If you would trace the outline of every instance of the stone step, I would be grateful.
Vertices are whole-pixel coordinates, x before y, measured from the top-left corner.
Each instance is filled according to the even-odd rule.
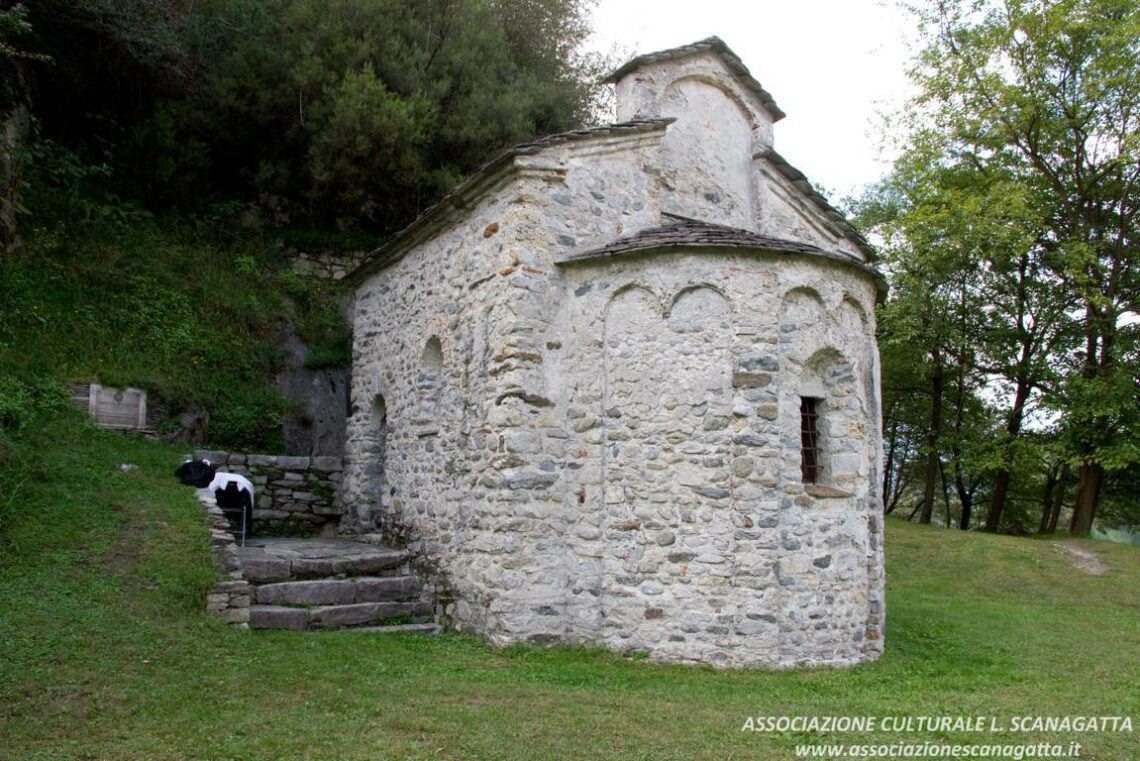
[[[440,633],[443,627],[436,623],[413,623],[411,624],[405,624],[381,626],[355,627],[349,630],[355,632],[382,633],[411,633],[433,635]]]
[[[271,605],[251,605],[249,609],[249,627],[257,629],[287,629],[298,630],[374,626],[383,625],[385,621],[398,618],[414,618],[432,615],[432,604],[420,602],[374,602],[342,605],[331,605],[308,608]]]
[[[275,629],[304,630],[308,628],[309,611],[304,608],[262,605],[251,605],[249,609],[249,627],[253,629]]]
[[[252,583],[270,583],[296,580],[341,577],[402,575],[408,572],[408,555],[406,551],[347,541],[256,538],[248,545],[237,549],[245,578]]]
[[[263,605],[302,605],[307,606],[340,605],[405,600],[417,597],[420,591],[420,583],[417,577],[409,575],[376,577],[360,576],[343,579],[328,579],[306,580],[261,584],[255,588],[255,603]]]

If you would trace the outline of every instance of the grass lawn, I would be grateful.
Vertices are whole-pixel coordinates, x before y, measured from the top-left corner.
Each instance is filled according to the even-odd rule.
[[[1140,724],[1140,550],[1123,546],[1081,541],[1111,569],[1101,577],[1079,572],[1053,542],[970,534],[887,521],[888,590],[886,652],[878,662],[851,669],[772,673],[664,666],[583,649],[493,648],[469,637],[237,631],[207,619],[199,612],[212,577],[206,538],[191,492],[171,477],[181,451],[94,431],[65,418],[36,433],[41,445],[24,439],[0,451],[0,758],[7,759],[691,759],[794,759],[796,744],[837,742],[1082,743],[1080,759],[1140,759],[1140,726],[1131,733],[785,733],[741,731],[748,716],[995,716],[1001,724],[1022,716],[1128,716]],[[127,474],[117,468],[125,461],[140,466]]]

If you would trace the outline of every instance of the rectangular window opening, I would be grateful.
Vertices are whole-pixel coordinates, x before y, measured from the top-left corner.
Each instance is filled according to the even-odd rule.
[[[818,412],[820,399],[809,397],[801,397],[801,461],[802,479],[804,483],[817,483],[822,469],[821,462],[820,440],[818,422]]]

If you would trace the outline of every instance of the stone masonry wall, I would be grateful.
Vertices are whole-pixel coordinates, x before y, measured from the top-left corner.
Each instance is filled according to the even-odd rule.
[[[342,477],[343,463],[340,457],[302,457],[235,453],[202,450],[194,453],[195,458],[207,459],[221,471],[239,473],[248,477],[256,489],[253,533],[267,535],[301,536],[334,533],[338,527],[342,512],[338,492]]]
[[[527,204],[491,203],[362,286],[357,304],[354,379],[344,497],[352,530],[379,530],[414,552],[455,628],[481,633],[495,642],[602,642],[617,650],[644,650],[661,659],[737,665],[847,664],[875,655],[881,643],[882,578],[876,471],[877,362],[873,338],[874,287],[866,273],[817,257],[769,254],[729,255],[706,253],[643,256],[561,268],[555,261],[580,240],[604,240],[622,214],[597,208],[629,209],[651,194],[620,178],[621,164],[576,174],[572,154],[560,158],[570,169],[555,182],[525,176],[498,198],[526,198]],[[829,455],[825,477],[834,491],[806,492],[799,475],[799,401],[800,393],[825,397]],[[639,173],[654,154],[624,160]]]
[[[640,229],[655,220],[644,197],[652,184],[645,172],[659,162],[659,132],[603,139],[590,146],[594,165],[589,178],[567,168],[577,160],[569,150],[557,158],[526,159],[522,176],[509,182],[427,243],[356,290],[353,375],[342,494],[347,528],[358,533],[380,530],[389,541],[409,548],[434,600],[456,600],[444,613],[461,629],[497,633],[496,612],[501,568],[491,559],[511,553],[518,539],[509,528],[512,522],[528,523],[542,519],[551,506],[529,503],[531,487],[558,479],[550,470],[511,467],[515,454],[505,449],[498,434],[518,405],[550,406],[551,401],[525,396],[537,370],[534,359],[547,350],[530,324],[551,317],[544,302],[551,268],[550,247],[566,252],[581,244],[599,245],[629,229]],[[588,225],[550,225],[548,210],[579,203],[582,194],[590,199]],[[552,572],[564,562],[561,553],[547,554]],[[504,482],[486,485],[503,474]]]
[[[749,208],[762,217],[762,203],[740,199],[744,189],[681,186],[663,167],[662,129],[629,137],[600,136],[518,157],[510,174],[405,255],[359,284],[355,306],[353,382],[343,484],[344,528],[363,533],[375,530],[409,549],[453,627],[505,644],[516,641],[601,643],[617,651],[646,651],[654,659],[732,666],[845,665],[876,657],[882,648],[883,586],[878,365],[874,334],[875,281],[853,255],[845,263],[814,254],[690,249],[568,262],[569,257],[659,224],[681,194],[702,193],[694,208],[716,223],[716,208],[731,201],[731,220]],[[818,399],[824,467],[818,484],[803,484],[800,471],[800,400]],[[804,225],[817,221],[802,203]],[[828,243],[822,226],[811,242]]]
[[[205,523],[211,532],[211,554],[217,580],[207,594],[206,613],[228,623],[243,628],[248,628],[250,606],[252,595],[251,587],[244,577],[236,543],[228,521],[223,512],[216,505],[212,494],[205,490],[197,490],[196,496],[203,510]]]
[[[546,380],[561,386],[569,430],[556,446],[577,456],[567,459],[560,485],[567,511],[566,542],[575,556],[563,622],[572,639],[600,639],[615,649],[647,650],[666,660],[693,660],[723,665],[842,665],[873,657],[880,649],[882,593],[881,517],[874,473],[878,467],[875,378],[878,363],[868,309],[875,296],[864,276],[827,261],[760,254],[703,253],[647,256],[570,267],[558,323],[573,340],[563,343],[561,362]],[[801,483],[800,397],[822,398],[821,426],[824,472],[818,485]]]
[[[709,252],[635,257],[627,261],[576,265],[552,276],[545,294],[550,312],[501,332],[494,321],[457,321],[436,328],[444,348],[440,369],[427,370],[412,340],[364,365],[366,377],[384,379],[386,435],[380,450],[349,447],[380,464],[381,472],[355,471],[354,494],[379,493],[375,526],[404,540],[435,574],[453,624],[497,640],[602,642],[617,650],[644,650],[661,659],[736,665],[848,664],[873,656],[881,648],[882,594],[881,522],[877,489],[877,361],[870,318],[875,292],[865,275],[832,262],[760,253],[728,256]],[[800,478],[799,397],[821,397],[825,472],[820,485],[805,487]],[[520,337],[532,350],[523,388],[467,398],[464,388],[493,388],[507,354],[520,354]],[[350,432],[350,442],[366,441],[375,420],[359,415],[364,431]]]

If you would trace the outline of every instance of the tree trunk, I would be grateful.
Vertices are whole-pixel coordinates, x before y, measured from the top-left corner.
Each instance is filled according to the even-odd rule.
[[[969,530],[972,511],[972,496],[965,500],[961,500],[961,513],[959,523],[959,529],[965,531]]]
[[[923,524],[930,524],[932,519],[936,485],[939,471],[939,461],[940,455],[938,446],[941,428],[944,377],[940,352],[936,349],[931,352],[934,367],[931,379],[932,400],[929,431],[927,437],[927,446],[928,450],[923,494],[919,522]]]
[[[1069,533],[1074,536],[1087,536],[1091,530],[1104,473],[1102,465],[1091,463],[1083,463],[1078,472],[1078,489],[1072,518],[1070,524]]]
[[[20,106],[0,118],[0,257],[19,247],[20,239],[18,235],[17,222],[21,184],[19,155],[27,136],[29,118],[27,110]]]
[[[942,489],[944,508],[944,517],[945,525],[948,529],[952,523],[950,499],[949,486],[945,471],[944,463],[940,459],[939,464],[940,478]]]
[[[991,532],[997,531],[1006,503],[1011,474],[1008,464],[1012,444],[1019,434],[1023,420],[1025,407],[1031,388],[1026,378],[1018,377],[1014,401],[1007,418],[1006,431],[1008,437],[1003,444],[1001,453],[1002,465],[995,475],[994,491],[986,521],[985,530]]]
[[[996,472],[994,487],[994,491],[989,510],[986,517],[985,530],[989,532],[994,532],[998,529],[1006,500],[1010,478],[1010,472],[1008,468],[1004,467]]]
[[[976,490],[978,482],[976,479],[972,484],[967,484],[962,472],[959,459],[955,464],[955,487],[961,510],[958,525],[959,529],[964,531],[969,530],[972,516],[973,495]]]
[[[1060,513],[1065,497],[1065,493],[1067,489],[1067,484],[1070,474],[1070,468],[1067,462],[1062,467],[1061,473],[1055,487],[1055,492],[1052,501],[1052,511],[1046,529],[1046,533],[1051,534],[1055,534]]]
[[[953,462],[955,492],[959,500],[960,507],[959,526],[961,530],[968,530],[972,511],[972,501],[973,489],[968,487],[963,472],[963,465],[961,448],[966,392],[966,381],[965,364],[959,359],[956,389],[956,396],[954,416],[954,443],[950,450]],[[947,528],[951,525],[949,510],[947,507]]]
[[[884,514],[890,514],[895,506],[888,504],[892,489],[893,472],[898,425],[897,421],[892,421],[890,428],[890,432],[887,439],[887,449],[883,466],[883,477],[882,492],[884,503]]]
[[[1053,501],[1056,489],[1055,489],[1058,478],[1058,468],[1055,466],[1050,468],[1047,474],[1042,496],[1042,509],[1037,534],[1046,534],[1050,517],[1053,512]]]
[[[1070,522],[1069,533],[1074,536],[1087,536],[1091,530],[1099,497],[1104,471],[1101,465],[1085,461],[1079,467],[1077,479],[1077,493]],[[1086,305],[1086,355],[1083,375],[1091,380],[1109,370],[1112,362],[1108,348],[1112,341],[1115,323],[1105,323],[1102,313],[1090,303]],[[1094,416],[1089,422],[1095,428],[1108,422]],[[1090,454],[1087,446],[1082,455]]]

